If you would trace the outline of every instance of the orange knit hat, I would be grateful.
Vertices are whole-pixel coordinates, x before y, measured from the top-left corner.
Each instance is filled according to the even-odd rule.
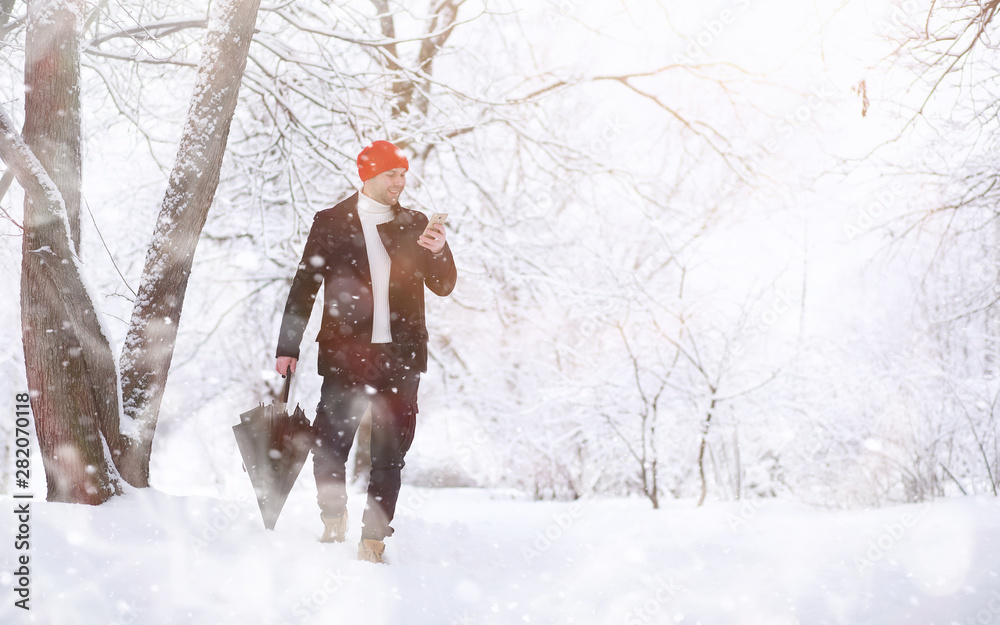
[[[391,169],[400,168],[408,169],[408,160],[402,151],[392,143],[382,140],[377,140],[365,147],[357,157],[358,174],[363,182],[379,174]]]

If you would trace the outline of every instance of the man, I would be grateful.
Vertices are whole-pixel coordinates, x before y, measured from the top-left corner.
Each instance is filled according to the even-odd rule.
[[[371,402],[371,471],[358,558],[381,563],[385,538],[394,532],[389,525],[394,515],[405,454],[412,442],[415,426],[419,377],[426,370],[428,337],[424,314],[424,285],[439,296],[449,295],[458,277],[443,225],[429,226],[424,214],[401,207],[397,201],[403,190],[409,161],[393,143],[376,140],[361,152],[356,160],[363,189],[335,206],[317,213],[290,289],[279,333],[276,367],[279,373],[294,372],[300,345],[321,281],[324,285],[322,324],[317,339],[319,346],[318,370],[324,379],[315,422],[314,470],[324,531],[321,542],[343,542],[347,528],[346,463],[360,420]]]

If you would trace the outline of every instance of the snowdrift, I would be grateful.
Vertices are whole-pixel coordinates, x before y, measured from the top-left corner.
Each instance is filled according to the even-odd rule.
[[[387,540],[387,567],[355,560],[360,529],[355,523],[345,544],[320,544],[318,512],[307,488],[294,490],[274,531],[265,531],[251,494],[238,500],[172,495],[153,490],[133,491],[98,508],[32,500],[26,523],[13,512],[25,501],[3,498],[0,623],[89,624],[409,624],[522,624],[527,623],[761,625],[1000,623],[1000,581],[995,564],[1000,552],[1000,500],[974,497],[871,510],[830,511],[779,501],[713,503],[697,509],[691,501],[673,501],[657,511],[640,499],[596,499],[573,502],[535,502],[509,492],[468,489],[422,489],[403,486],[395,535]],[[361,518],[362,494],[353,493],[351,518]],[[18,587],[28,588],[30,610],[20,609]],[[29,545],[16,548],[16,535],[27,528]],[[30,557],[27,575],[17,575],[21,555]]]

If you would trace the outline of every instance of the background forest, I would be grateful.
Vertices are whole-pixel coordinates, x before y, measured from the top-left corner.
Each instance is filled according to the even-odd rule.
[[[226,495],[246,486],[230,428],[241,412],[274,396],[281,384],[272,367],[279,316],[313,214],[357,189],[354,156],[372,139],[390,139],[407,149],[412,171],[402,204],[430,212],[447,212],[460,279],[454,295],[430,301],[431,363],[422,385],[420,425],[403,479],[412,485],[509,487],[543,499],[572,499],[594,494],[722,500],[777,497],[834,506],[876,505],[966,494],[995,494],[1000,477],[997,359],[998,239],[995,138],[997,101],[994,2],[846,0],[603,1],[431,0],[424,2],[294,0],[260,5],[214,201],[199,238],[151,452],[150,485],[165,491]],[[210,10],[205,1],[81,2],[80,105],[83,135],[80,246],[83,271],[118,359],[191,99]],[[0,287],[10,303],[0,309],[0,396],[12,399],[27,388],[19,306],[24,191],[5,177],[0,205]],[[19,128],[24,118],[26,2],[0,2],[0,92],[4,111]],[[311,414],[318,395],[314,345],[307,341],[292,397]],[[0,489],[11,488],[13,421],[0,419]]]

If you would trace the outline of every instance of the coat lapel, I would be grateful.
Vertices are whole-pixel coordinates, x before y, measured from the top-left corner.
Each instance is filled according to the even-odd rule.
[[[335,240],[332,251],[335,256],[330,262],[350,267],[359,279],[363,279],[365,284],[370,283],[370,268],[363,230],[358,213],[357,203],[358,197],[356,193],[341,204],[342,212],[338,215],[333,232]]]
[[[406,234],[415,228],[415,222],[412,216],[397,203],[393,208],[393,219],[386,223],[378,226],[379,234],[385,248],[391,259],[395,260],[397,257],[397,253],[404,242],[413,237]]]

